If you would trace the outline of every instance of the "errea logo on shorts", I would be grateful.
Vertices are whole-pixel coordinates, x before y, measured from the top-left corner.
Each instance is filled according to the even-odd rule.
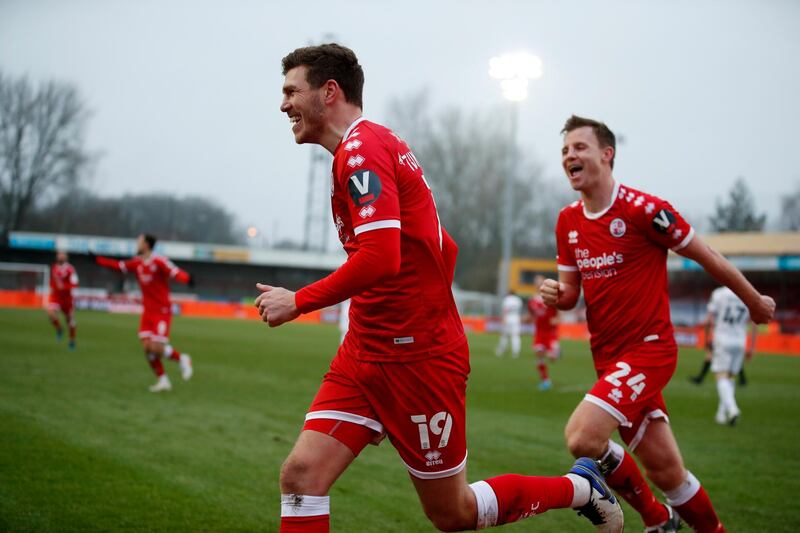
[[[444,463],[443,459],[441,459],[442,455],[438,450],[434,450],[426,453],[424,456],[426,460],[426,466],[432,466],[439,465]]]

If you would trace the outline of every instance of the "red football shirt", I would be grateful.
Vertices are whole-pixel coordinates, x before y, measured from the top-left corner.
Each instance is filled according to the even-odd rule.
[[[432,193],[424,177],[422,168],[405,142],[387,128],[360,118],[348,128],[334,155],[331,190],[332,215],[341,242],[349,258],[359,250],[359,235],[375,230],[390,228],[400,228],[400,269],[398,274],[351,298],[350,329],[345,341],[361,359],[379,361],[405,361],[450,352],[466,341],[463,328],[451,291],[452,268],[443,252],[443,234]]]
[[[557,325],[552,322],[558,315],[558,310],[545,304],[540,296],[538,295],[529,299],[528,304],[528,308],[531,315],[535,318],[536,334],[538,336],[553,338],[557,338]]]
[[[125,273],[129,272],[135,274],[141,290],[144,313],[171,314],[171,304],[169,294],[169,278],[175,278],[179,281],[184,282],[188,281],[188,274],[176,266],[166,257],[153,254],[147,259],[137,257],[127,260],[116,261],[98,257],[100,264]]]
[[[51,266],[50,279],[50,286],[51,294],[57,299],[67,299],[72,297],[72,289],[78,286],[78,277],[75,269],[71,264],[66,262],[62,264],[55,263]]]
[[[616,183],[610,206],[598,213],[586,213],[582,201],[577,201],[562,209],[556,227],[559,271],[580,271],[587,312],[588,327],[591,335],[591,346],[596,368],[603,368],[638,344],[651,343],[663,345],[666,353],[676,348],[670,316],[666,264],[668,249],[677,251],[688,245],[694,235],[694,230],[669,203],[656,197]]]

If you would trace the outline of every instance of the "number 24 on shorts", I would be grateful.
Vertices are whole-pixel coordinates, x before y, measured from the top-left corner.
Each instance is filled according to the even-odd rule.
[[[617,370],[610,373],[604,379],[615,387],[621,387],[623,382],[619,379],[628,376],[631,372],[631,368],[629,364],[624,362],[616,362]],[[632,393],[630,397],[631,401],[635,401],[646,387],[645,381],[646,377],[644,373],[638,373],[625,381],[625,385],[631,389]],[[622,394],[618,389],[613,389],[612,394],[621,398]]]

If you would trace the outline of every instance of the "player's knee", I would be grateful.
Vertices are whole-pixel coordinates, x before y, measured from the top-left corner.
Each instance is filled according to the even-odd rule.
[[[290,455],[283,463],[280,474],[280,485],[282,493],[303,494],[315,495],[327,493],[329,487],[323,486],[318,476],[315,475],[315,467],[313,463],[307,459],[294,455]]]
[[[569,451],[574,457],[583,457],[600,458],[605,451],[608,443],[607,439],[597,439],[580,430],[568,430],[565,432],[566,444]]]

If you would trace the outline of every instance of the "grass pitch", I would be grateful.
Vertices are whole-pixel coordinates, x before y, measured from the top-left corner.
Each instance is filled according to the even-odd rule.
[[[189,383],[181,382],[176,364],[164,362],[174,386],[172,393],[152,394],[146,389],[154,380],[136,341],[137,316],[79,312],[78,350],[71,352],[57,342],[43,311],[0,310],[0,531],[277,531],[279,517],[278,471],[302,424],[303,416],[337,347],[338,333],[334,326],[287,325],[273,330],[255,322],[175,318],[172,333],[173,346],[194,356],[196,375]],[[728,529],[733,532],[794,531],[800,519],[798,461],[800,386],[800,358],[758,355],[747,368],[750,384],[736,392],[744,415],[736,428],[721,427],[712,422],[717,400],[712,378],[698,388],[684,378],[698,370],[700,351],[683,350],[675,377],[666,392],[673,425],[688,466],[705,485]],[[472,370],[468,391],[469,480],[473,481],[505,472],[551,475],[564,474],[573,461],[564,448],[562,433],[567,417],[594,380],[587,343],[563,342],[564,357],[551,368],[555,389],[540,393],[530,350],[517,360],[494,357],[495,335],[471,336]],[[405,471],[389,442],[369,447],[331,490],[332,530],[342,532],[431,532]],[[555,511],[506,527],[502,531],[593,531],[588,522],[565,510]],[[639,515],[625,506],[628,530],[641,530]]]

